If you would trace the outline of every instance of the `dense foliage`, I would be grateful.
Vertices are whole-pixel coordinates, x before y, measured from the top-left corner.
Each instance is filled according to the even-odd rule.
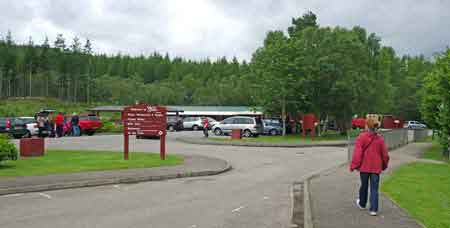
[[[263,46],[255,52],[251,64],[253,71],[257,74],[255,82],[261,82],[258,97],[261,105],[282,113],[293,111],[299,111],[316,113],[323,120],[329,115],[337,119],[341,129],[345,129],[349,123],[349,119],[355,114],[377,113],[398,115],[406,119],[420,119],[418,108],[420,97],[418,91],[421,86],[423,78],[432,65],[421,56],[417,57],[404,56],[399,58],[391,47],[385,47],[380,44],[380,38],[373,34],[369,34],[362,28],[357,26],[351,29],[341,28],[320,27],[316,22],[316,15],[310,12],[292,21],[292,25],[286,34],[281,31],[272,31],[268,33]]]
[[[13,143],[11,142],[10,141],[7,135],[4,135],[0,134],[0,162],[6,160],[17,160],[18,156],[18,152],[17,149]]]
[[[133,56],[118,54],[112,56],[92,53],[92,44],[88,39],[83,44],[76,36],[69,46],[62,35],[58,35],[52,46],[47,38],[41,45],[34,44],[31,38],[27,44],[16,44],[9,31],[0,41],[0,98],[32,96],[51,97],[70,102],[99,102],[111,104],[129,104],[138,101],[150,103],[182,105],[238,105],[263,106],[266,111],[276,115],[285,116],[289,113],[296,115],[300,112],[315,112],[322,120],[328,117],[338,119],[343,130],[353,114],[380,113],[397,115],[407,119],[421,119],[417,104],[422,98],[420,91],[424,77],[433,65],[423,57],[397,56],[392,47],[381,46],[381,39],[374,34],[368,34],[364,28],[321,27],[316,21],[316,15],[310,12],[298,18],[294,18],[286,33],[282,31],[269,31],[263,46],[256,50],[250,63],[240,62],[235,58],[231,60],[220,58],[214,61],[208,59],[197,61],[155,53],[148,56]]]
[[[433,70],[425,77],[425,85],[423,89],[423,94],[421,110],[423,116],[425,120],[432,128],[437,130],[440,137],[441,144],[447,149],[446,153],[448,153],[448,149],[450,141],[450,49],[447,49],[446,52],[437,57]]]

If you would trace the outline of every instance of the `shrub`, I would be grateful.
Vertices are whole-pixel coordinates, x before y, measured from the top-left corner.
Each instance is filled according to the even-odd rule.
[[[0,135],[0,162],[6,160],[17,160],[18,156],[18,152],[16,146],[12,143],[10,141],[8,136],[6,135]]]

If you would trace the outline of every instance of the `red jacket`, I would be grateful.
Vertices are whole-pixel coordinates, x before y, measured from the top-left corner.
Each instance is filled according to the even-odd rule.
[[[375,173],[379,174],[388,167],[389,157],[387,148],[385,144],[382,136],[376,133],[370,132],[363,132],[357,137],[355,144],[352,161],[350,167],[350,171],[359,170],[360,172]],[[367,147],[367,148],[363,154],[363,149]],[[373,140],[370,145],[371,140]]]
[[[55,122],[56,125],[63,125],[64,123],[64,119],[63,115],[59,114],[55,117],[54,123]]]

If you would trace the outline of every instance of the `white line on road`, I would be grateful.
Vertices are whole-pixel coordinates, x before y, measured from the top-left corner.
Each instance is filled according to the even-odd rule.
[[[268,200],[270,198],[266,196],[265,197],[264,195],[263,200]]]
[[[193,225],[189,228],[197,228],[197,225]]]
[[[119,185],[113,185],[114,188],[120,189]]]
[[[49,195],[44,193],[39,193],[39,195],[47,198],[49,199],[53,198]]]
[[[243,206],[241,206],[231,211],[234,213],[235,212],[238,212],[242,209],[246,207]]]
[[[16,197],[24,195],[23,193],[18,193],[16,194],[12,194],[6,195],[0,196],[4,198],[12,197]]]

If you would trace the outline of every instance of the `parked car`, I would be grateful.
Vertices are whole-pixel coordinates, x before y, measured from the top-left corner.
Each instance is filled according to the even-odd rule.
[[[193,131],[199,130],[203,128],[203,121],[202,117],[187,117],[183,119],[183,127],[184,129],[188,129],[195,130]]]
[[[89,115],[79,115],[79,125],[81,132],[81,134],[86,134],[90,136],[94,135],[97,129],[101,128],[103,125],[101,121],[97,116],[92,114],[87,114]],[[64,135],[69,135],[71,132],[72,127],[71,122],[71,116],[67,116],[69,117],[66,117],[66,121],[64,127],[63,126]]]
[[[38,126],[37,122],[34,117],[20,117],[17,119],[23,120],[21,121],[25,122],[27,130],[28,130],[31,136],[38,135]]]
[[[366,119],[364,118],[353,118],[351,122],[353,130],[354,129],[358,129],[356,128],[363,129],[364,129],[366,124]]]
[[[262,120],[263,128],[263,134],[267,135],[271,135],[273,136],[277,135],[281,135],[283,130],[281,123],[281,121],[277,119],[264,119]]]
[[[212,129],[215,135],[219,135],[230,134],[233,129],[241,129],[242,131],[242,135],[245,137],[257,136],[263,133],[263,124],[261,119],[259,118],[253,117],[239,116],[235,116],[237,117],[232,117],[228,118],[213,126]]]
[[[405,128],[414,129],[426,129],[427,127],[426,125],[421,123],[417,121],[406,121],[406,123],[404,125]]]
[[[31,133],[27,128],[27,123],[29,123],[26,119],[16,118],[11,118],[10,121],[10,125],[9,134],[15,138],[15,139],[19,139],[24,137],[28,138],[31,137]]]
[[[178,131],[183,129],[183,119],[181,117],[177,116],[167,116],[167,130],[172,131]]]
[[[0,133],[9,133],[9,131],[11,126],[11,122],[10,119],[12,118],[2,117],[0,119]]]

